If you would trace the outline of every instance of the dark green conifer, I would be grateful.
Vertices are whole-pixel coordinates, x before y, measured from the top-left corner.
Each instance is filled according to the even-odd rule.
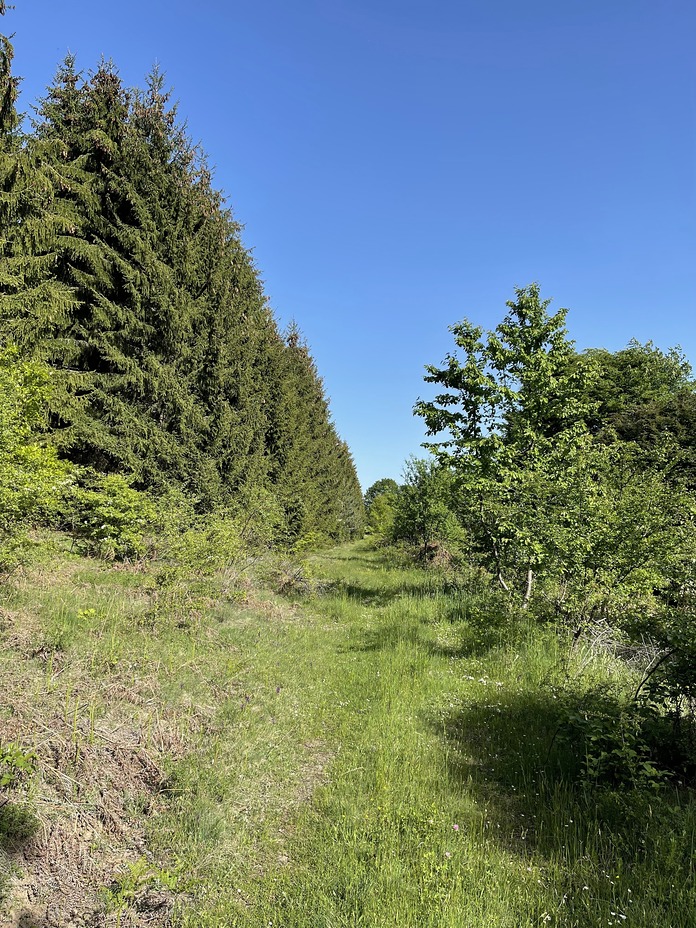
[[[157,214],[158,172],[170,170],[166,154],[152,142],[154,130],[143,117],[144,105],[140,105],[139,120],[133,119],[133,95],[124,89],[114,67],[105,62],[83,86],[77,87],[73,62],[67,60],[40,111],[39,137],[59,140],[83,163],[91,195],[84,199],[80,234],[64,244],[58,273],[79,295],[79,306],[61,343],[63,364],[75,372],[62,414],[66,427],[59,434],[60,447],[71,459],[105,470],[123,470],[133,473],[142,485],[163,486],[170,479],[198,484],[204,469],[194,440],[202,421],[189,386],[177,372],[175,344],[181,344],[181,327],[176,320],[178,304],[172,271],[161,253],[161,242],[169,231]]]
[[[274,390],[274,403],[268,438],[268,445],[272,460],[272,476],[286,511],[290,538],[299,537],[309,532],[318,532],[333,538],[347,538],[359,533],[362,528],[362,496],[352,459],[344,442],[339,439],[332,421],[322,382],[308,348],[294,322],[288,329],[280,356]]]
[[[178,121],[160,72],[153,70],[143,91],[125,89],[114,67],[106,61],[85,82],[76,70],[74,58],[67,57],[39,108],[32,138],[22,139],[15,107],[16,81],[11,75],[11,45],[5,40],[0,51],[0,211],[3,266],[0,278],[0,331],[54,366],[53,439],[64,457],[104,472],[125,472],[144,487],[163,488],[172,481],[190,491],[203,509],[231,503],[257,488],[271,488],[281,499],[288,517],[288,539],[313,531],[340,538],[360,530],[361,494],[348,449],[336,434],[316,366],[295,328],[282,339],[240,229],[212,182],[208,167]]]
[[[71,165],[59,163],[59,153],[54,145],[28,140],[21,131],[21,120],[16,108],[19,79],[12,74],[13,46],[6,36],[0,34],[0,323],[3,339],[17,342],[32,352],[41,354],[46,340],[64,327],[76,300],[72,288],[55,279],[55,267],[57,256],[55,246],[57,236],[69,232],[78,220],[74,210],[59,203],[55,190],[79,185],[79,172]]]

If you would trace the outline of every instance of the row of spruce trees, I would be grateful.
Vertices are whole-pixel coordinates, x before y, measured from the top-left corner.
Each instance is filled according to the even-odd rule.
[[[241,243],[240,228],[214,185],[204,158],[179,121],[159,70],[151,71],[144,90],[126,88],[112,63],[104,62],[85,79],[77,70],[73,56],[67,56],[26,130],[17,108],[18,78],[12,74],[13,47],[7,36],[0,39],[0,340],[50,369],[49,436],[60,457],[89,472],[126,475],[136,489],[162,493],[174,488],[195,498],[199,512],[212,511],[259,487],[272,493],[283,509],[285,541],[315,532],[338,540],[361,532],[362,495],[349,449],[336,432],[317,368],[296,326],[280,332],[248,249]]]

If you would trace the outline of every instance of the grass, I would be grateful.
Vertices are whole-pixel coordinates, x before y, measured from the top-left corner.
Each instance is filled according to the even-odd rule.
[[[494,928],[627,926],[696,927],[694,856],[696,806],[688,788],[634,788],[627,781],[601,788],[581,776],[584,743],[559,736],[569,699],[582,708],[584,696],[600,683],[610,699],[630,681],[630,671],[611,658],[576,647],[570,654],[555,632],[523,618],[510,625],[495,594],[451,589],[443,578],[362,543],[318,555],[312,564],[323,592],[294,601],[250,590],[245,603],[217,597],[214,586],[159,607],[155,574],[114,570],[59,550],[42,548],[33,567],[9,594],[0,671],[12,713],[2,720],[3,736],[23,734],[23,744],[39,756],[39,769],[26,794],[26,822],[38,817],[42,836],[5,841],[6,870],[18,867],[11,885],[25,888],[32,875],[16,850],[29,841],[51,853],[46,833],[84,829],[100,864],[92,874],[72,869],[81,892],[106,924],[299,928]],[[37,873],[38,902],[24,904],[38,916],[49,886]],[[127,774],[114,770],[120,750]]]

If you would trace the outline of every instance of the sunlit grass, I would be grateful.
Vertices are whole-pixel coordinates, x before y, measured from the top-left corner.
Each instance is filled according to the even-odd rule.
[[[574,782],[578,761],[571,750],[552,750],[559,717],[555,692],[581,669],[592,683],[600,672],[586,655],[575,654],[569,663],[555,633],[522,621],[505,646],[506,633],[482,623],[476,630],[451,621],[464,605],[459,594],[444,593],[441,579],[420,571],[391,569],[377,553],[373,569],[364,549],[357,564],[335,552],[327,563],[327,572],[339,581],[337,595],[316,606],[344,626],[346,642],[336,658],[337,694],[342,715],[341,748],[332,764],[330,778],[299,815],[288,850],[289,864],[259,878],[235,924],[289,926],[516,926],[539,925],[587,926],[616,924],[689,926],[695,924],[692,850],[695,816],[689,798],[672,793],[660,797],[631,792],[593,791]]]
[[[686,928],[696,925],[694,858],[696,819],[691,791],[600,788],[580,778],[582,749],[559,736],[564,700],[600,683],[611,693],[631,682],[630,671],[609,656],[567,646],[554,630],[505,612],[494,593],[456,589],[439,574],[414,567],[397,555],[361,544],[328,552],[312,561],[320,593],[295,600],[254,592],[246,604],[216,598],[153,613],[153,575],[111,570],[78,558],[63,560],[14,592],[13,608],[25,610],[33,639],[27,684],[37,705],[50,704],[83,743],[127,719],[147,749],[158,755],[165,772],[161,807],[147,822],[148,847],[160,864],[183,874],[173,919],[180,926],[292,928],[477,928],[557,925],[572,928],[617,925]]]

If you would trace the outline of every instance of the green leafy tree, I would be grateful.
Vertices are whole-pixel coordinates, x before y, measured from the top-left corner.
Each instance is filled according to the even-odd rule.
[[[392,538],[397,508],[397,494],[387,492],[379,495],[375,498],[366,516],[366,528],[368,532],[381,538]]]
[[[391,532],[393,538],[419,545],[423,554],[428,554],[429,550],[440,545],[447,547],[458,546],[463,541],[464,533],[453,509],[454,493],[454,474],[452,468],[433,459],[427,460],[412,458],[406,464],[403,483],[396,494]]]
[[[428,380],[443,385],[449,391],[417,407],[433,433],[448,428],[449,438],[434,448],[456,476],[455,506],[462,523],[469,529],[478,555],[506,589],[519,590],[526,605],[531,599],[535,577],[538,608],[551,605],[556,615],[579,624],[601,620],[635,641],[666,641],[680,625],[670,598],[672,590],[689,591],[684,579],[692,571],[696,515],[693,497],[670,478],[673,465],[669,447],[645,449],[635,442],[619,440],[613,432],[596,439],[586,425],[595,411],[591,397],[596,370],[589,364],[576,365],[564,327],[565,311],[549,316],[535,286],[519,292],[504,322],[484,339],[482,331],[465,322],[454,328],[456,341],[465,358],[449,355],[445,368],[429,368]],[[693,636],[682,635],[681,651],[675,643],[673,667],[685,665]],[[683,628],[692,628],[691,606],[680,606]]]
[[[397,482],[391,478],[382,478],[370,486],[364,495],[364,502],[366,522],[366,528],[369,533],[384,538],[391,537],[395,520],[397,498],[399,490]]]
[[[655,407],[670,400],[683,391],[693,392],[693,384],[691,366],[680,349],[675,347],[664,353],[650,341],[644,345],[633,339],[625,349],[612,353],[604,349],[593,349],[585,353],[584,357],[594,362],[597,375],[589,388],[594,409],[589,422],[592,431],[596,432],[607,426],[622,429],[624,419],[629,419],[633,411],[642,407]]]
[[[370,508],[378,496],[385,494],[395,495],[398,491],[399,487],[396,481],[391,478],[382,478],[370,486],[364,495],[364,504],[367,512],[369,513]]]
[[[589,394],[596,408],[587,421],[591,431],[602,440],[611,442],[616,438],[639,445],[645,453],[645,462],[648,467],[652,458],[659,459],[668,451],[671,458],[670,472],[666,475],[671,482],[684,483],[692,489],[696,488],[696,393],[690,365],[678,347],[664,353],[650,342],[643,345],[634,340],[623,350],[613,353],[598,348],[585,354],[594,363],[597,374]]]
[[[572,445],[585,430],[584,419],[589,411],[586,379],[588,371],[573,364],[574,350],[565,330],[566,309],[548,314],[549,301],[541,301],[537,284],[516,291],[516,301],[508,302],[509,313],[495,331],[486,333],[466,320],[451,327],[458,351],[447,356],[444,367],[428,366],[426,381],[445,388],[433,401],[419,401],[414,410],[425,419],[429,435],[447,432],[446,440],[429,445],[443,463],[452,467],[457,475],[458,509],[484,559],[506,589],[525,576],[525,601],[530,596],[534,571],[539,568],[542,554],[537,532],[537,479],[558,483],[565,467],[563,455],[553,454],[556,448]]]

